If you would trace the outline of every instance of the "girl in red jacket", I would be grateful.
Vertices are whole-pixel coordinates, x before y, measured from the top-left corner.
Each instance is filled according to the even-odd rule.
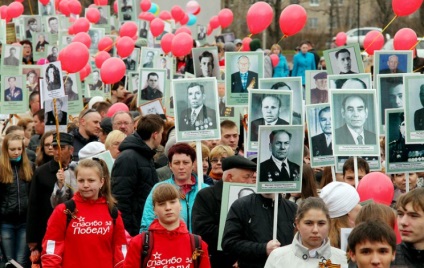
[[[180,212],[182,208],[179,200],[180,194],[174,186],[166,183],[156,187],[152,195],[152,199],[156,218],[149,227],[150,238],[152,242],[149,243],[151,247],[148,251],[149,253],[143,261],[143,266],[141,266],[142,260],[142,248],[144,241],[145,233],[137,235],[132,239],[124,264],[124,268],[153,267],[157,268],[170,267],[210,268],[210,262],[206,243],[201,241],[201,250],[193,250],[192,238],[188,231],[186,224],[180,218]]]
[[[75,171],[75,175],[77,179],[78,191],[72,199],[75,204],[75,208],[73,212],[66,208],[64,203],[57,205],[49,220],[46,233],[43,240],[43,250],[41,258],[43,268],[54,267],[72,267],[85,268],[100,267],[105,268],[122,267],[126,251],[126,244],[123,221],[120,215],[116,213],[115,201],[111,193],[109,173],[105,162],[101,160],[87,159],[80,161]],[[69,212],[72,218],[68,224],[67,219]],[[113,216],[115,210],[115,220]]]

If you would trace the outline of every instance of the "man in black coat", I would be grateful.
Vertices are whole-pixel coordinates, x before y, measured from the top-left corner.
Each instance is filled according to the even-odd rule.
[[[125,228],[132,237],[139,233],[142,216],[146,200],[152,188],[158,181],[155,167],[153,157],[156,153],[156,149],[161,144],[162,134],[164,127],[164,120],[158,115],[149,114],[141,118],[138,124],[136,132],[126,137],[119,147],[120,153],[113,166],[111,180],[112,192],[118,203],[118,208],[121,213]]]
[[[311,138],[312,156],[325,156],[333,154],[332,147],[332,140],[331,117],[330,108],[331,107],[327,106],[320,110],[318,114],[320,128],[321,126],[322,133],[314,136]]]
[[[208,249],[212,268],[231,268],[237,259],[225,252],[217,250],[219,230],[222,196],[223,182],[244,183],[254,184],[256,179],[256,164],[253,162],[239,155],[235,155],[224,159],[222,163],[223,175],[223,179],[218,182],[214,186],[205,188],[198,192],[192,210],[192,229],[193,233],[200,235],[204,241],[208,244]]]
[[[262,117],[257,119],[253,120],[250,125],[251,137],[251,141],[258,141],[258,133],[260,125],[288,125],[289,123],[283,119],[279,117],[281,109],[281,100],[275,95],[268,95],[263,98],[261,104]]]
[[[54,159],[37,168],[34,173],[31,183],[28,208],[27,228],[26,237],[28,245],[31,251],[37,249],[41,251],[41,244],[47,227],[47,223],[50,216],[54,209],[50,200],[54,189],[55,183],[58,181],[57,176],[59,169],[59,160],[60,160],[63,169],[67,169],[71,161],[73,152],[73,137],[69,134],[60,132],[60,137],[61,155],[59,159],[57,138],[55,133],[52,144],[54,149]]]
[[[424,108],[423,108],[416,110],[414,114],[414,125],[415,131],[420,131],[424,130]],[[420,94],[419,96],[421,104],[424,106],[424,85],[423,83],[420,87]]]
[[[298,181],[300,175],[300,169],[299,165],[288,160],[287,156],[288,156],[292,134],[285,130],[273,130],[270,135],[270,143],[269,145],[272,155],[269,159],[261,163],[260,164],[260,181],[263,182],[288,181]]]
[[[249,89],[258,89],[258,73],[249,70],[250,66],[250,61],[248,56],[243,55],[238,58],[237,63],[238,68],[239,72],[231,74],[231,93],[247,93]]]

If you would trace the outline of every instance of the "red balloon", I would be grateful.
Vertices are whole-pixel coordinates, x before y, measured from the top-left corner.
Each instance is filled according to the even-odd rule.
[[[278,65],[279,61],[280,60],[278,55],[274,54],[271,54],[270,56],[271,62],[273,67],[276,67]]]
[[[113,39],[111,37],[107,36],[99,40],[98,46],[98,50],[101,51],[110,51],[112,49],[113,45]]]
[[[68,34],[70,35],[74,35],[75,34],[74,29],[72,24],[68,29]]]
[[[140,3],[140,7],[143,12],[147,12],[151,7],[151,1],[149,0],[142,0]]]
[[[209,23],[207,26],[207,35],[209,36],[213,31],[212,27],[211,27]]]
[[[192,13],[194,15],[198,15],[200,13],[201,9],[200,5],[198,9],[196,12]]]
[[[198,2],[193,0],[191,0],[187,2],[186,7],[186,12],[192,14],[196,15],[195,14],[197,11],[197,14],[200,9],[200,6]]]
[[[8,6],[4,5],[0,6],[0,17],[5,20],[7,19],[7,12]]]
[[[219,22],[222,29],[223,29],[231,25],[233,21],[233,13],[230,9],[226,8],[223,8],[218,14]]]
[[[95,59],[95,63],[98,69],[99,67],[99,70],[104,62],[105,61],[111,57],[109,53],[105,51],[101,51],[96,55]]]
[[[182,19],[183,19],[184,15],[185,14],[183,10],[180,6],[176,5],[174,5],[171,9],[171,14],[175,21],[178,22]]]
[[[115,0],[113,4],[113,9],[116,15],[118,12],[118,5],[117,0]]]
[[[111,118],[116,113],[120,111],[128,112],[129,111],[129,107],[123,103],[122,102],[118,102],[116,103],[115,103],[108,109],[107,114],[106,116]]]
[[[39,0],[40,3],[45,6],[46,5],[51,1],[49,0]]]
[[[127,36],[124,36],[118,40],[116,44],[117,50],[118,55],[122,58],[125,58],[129,56],[133,52],[135,43],[133,39]]]
[[[90,23],[87,18],[82,17],[80,18],[79,18],[74,22],[73,27],[74,33],[84,32],[88,32],[88,31],[90,27]]]
[[[82,9],[81,3],[77,0],[72,0],[74,1],[70,1],[68,5],[69,7],[69,11],[70,9],[71,14],[79,15],[81,13]]]
[[[121,37],[126,36],[132,37],[137,34],[138,28],[137,24],[135,22],[131,21],[128,21],[123,24],[122,25],[119,31],[119,33]]]
[[[193,41],[192,37],[188,34],[184,32],[182,32],[174,37],[172,41],[172,46],[171,50],[174,56],[177,57],[184,56],[188,55],[191,51],[193,47]]]
[[[184,17],[180,20],[180,24],[183,25],[187,24],[187,23],[189,20],[189,16],[185,13],[184,12]]]
[[[184,32],[190,35],[191,37],[192,33],[191,30],[186,26],[182,26],[175,31],[175,35],[180,34],[178,33]]]
[[[69,16],[70,14],[69,2],[71,1],[68,0],[61,0],[59,4],[59,11],[66,16]]]
[[[423,2],[423,0],[392,0],[392,8],[394,13],[398,16],[407,16],[412,14],[417,10],[419,9]]]
[[[151,22],[154,18],[155,20],[155,16],[152,13],[148,12],[141,12],[138,17],[139,19],[144,20]]]
[[[161,11],[159,14],[159,18],[163,20],[171,20],[172,18],[172,16],[170,12],[165,10]]]
[[[338,46],[344,46],[346,43],[347,37],[346,33],[342,32],[340,32],[336,35],[335,44]]]
[[[24,9],[24,6],[19,2],[11,2],[7,8],[7,18],[11,19],[19,17],[23,13]]]
[[[211,18],[209,23],[212,28],[215,29],[219,27],[220,27],[220,22],[218,16],[214,16]]]
[[[94,0],[94,4],[97,6],[104,6],[108,4],[108,1],[106,0]]]
[[[114,57],[112,57],[104,61],[104,62],[100,70],[100,73],[102,81],[107,84],[112,84],[120,81],[124,76],[126,71],[126,67],[122,59]]]
[[[89,49],[91,45],[91,37],[85,32],[80,32],[75,35],[72,41],[73,42],[78,42],[82,43]]]
[[[89,21],[89,22],[93,23],[97,23],[99,21],[101,14],[100,16],[100,11],[96,8],[88,8],[86,12],[85,18],[86,17]]]
[[[161,47],[165,54],[168,54],[172,49],[172,41],[175,35],[171,33],[167,33],[162,37],[161,42]]]
[[[37,65],[43,65],[49,63],[49,61],[45,58],[41,58],[37,61]]]
[[[291,4],[284,9],[281,14],[279,20],[280,29],[284,35],[291,36],[297,33],[302,30],[305,25],[307,21],[307,15],[306,11],[302,6],[295,4]]]
[[[152,20],[150,26],[150,30],[153,36],[156,37],[160,35],[163,31],[165,26],[164,22],[159,18],[156,18]]]
[[[91,68],[90,63],[87,63],[85,67],[84,68],[80,70],[79,75],[80,73],[80,81],[84,81],[87,76],[91,73]]]
[[[392,182],[390,178],[386,175],[382,173],[378,172],[371,172],[363,177],[360,181],[358,186],[357,191],[360,197],[361,202],[372,199],[377,203],[386,205],[390,205],[393,199],[394,193],[394,187]]]
[[[80,71],[86,65],[89,60],[89,51],[87,47],[83,44],[79,42],[73,42],[66,46],[59,54],[59,59],[62,65],[62,69],[70,73],[75,73]]]
[[[249,29],[249,31],[253,34],[257,34],[261,32],[267,28],[271,23],[273,20],[274,12],[272,8],[268,3],[261,1],[259,1],[252,5],[249,9],[247,13],[247,17],[246,18]]]
[[[370,55],[374,55],[374,51],[379,50],[383,47],[385,40],[384,42],[384,37],[382,33],[380,31],[374,30],[367,33],[364,39],[364,47],[366,52]]]
[[[242,51],[250,51],[250,42],[253,40],[249,37],[245,37],[242,41]]]
[[[393,46],[395,50],[409,50],[416,44],[417,40],[417,35],[414,30],[413,30],[409,28],[402,28],[396,33],[394,37]]]

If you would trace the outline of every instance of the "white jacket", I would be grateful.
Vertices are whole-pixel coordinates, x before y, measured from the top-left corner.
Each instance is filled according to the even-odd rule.
[[[273,250],[269,256],[265,265],[265,268],[271,268],[284,267],[288,264],[290,264],[290,267],[303,268],[317,268],[323,257],[326,260],[330,259],[333,264],[341,264],[341,267],[347,267],[347,260],[345,252],[337,248],[331,247],[329,240],[323,245],[317,250],[317,257],[313,258],[309,257],[309,252],[308,248],[304,247],[299,241],[299,233],[296,233],[294,238],[292,244]]]

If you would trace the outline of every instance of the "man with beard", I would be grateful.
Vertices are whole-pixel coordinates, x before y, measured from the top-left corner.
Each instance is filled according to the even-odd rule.
[[[330,107],[328,106],[319,111],[318,115],[319,119],[319,124],[323,133],[313,136],[311,140],[312,146],[312,150],[313,156],[323,156],[332,155],[332,139],[331,118]]]
[[[74,149],[73,156],[73,160],[78,161],[79,157],[78,158],[78,153],[84,146],[93,141],[97,141],[101,130],[100,124],[101,120],[101,115],[94,109],[86,109],[81,112],[79,116],[79,127],[73,130],[71,133],[74,137],[73,145]]]

